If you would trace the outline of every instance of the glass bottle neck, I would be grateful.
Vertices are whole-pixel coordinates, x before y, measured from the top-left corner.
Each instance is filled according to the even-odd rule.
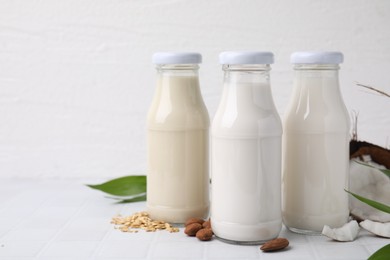
[[[235,111],[244,115],[253,113],[255,114],[260,112],[258,111],[273,110],[274,108],[269,79],[269,75],[270,65],[224,65],[223,70],[225,71],[224,78],[224,88],[222,96],[222,103],[226,105],[228,109],[232,109]]]
[[[339,70],[340,68],[338,64],[294,64],[294,70]]]
[[[193,76],[197,77],[198,75],[199,65],[197,64],[157,64],[156,67],[157,73],[162,76]]]
[[[170,64],[168,65],[157,65],[157,82],[156,97],[167,102],[173,105],[169,105],[171,106],[180,107],[184,108],[185,107],[203,104],[203,101],[201,95],[199,83],[198,70],[199,66],[196,64]]]
[[[250,83],[269,84],[269,77],[270,65],[243,65],[223,65],[223,69],[225,73],[224,79],[225,83]]]
[[[339,67],[337,64],[298,64],[294,66],[294,85],[301,91],[305,91],[305,89],[324,89],[321,91],[333,91],[333,89],[338,91],[339,87],[339,79],[338,75]]]
[[[169,131],[184,131],[197,129],[198,130],[207,130],[209,126],[209,117],[201,95],[199,83],[198,70],[199,66],[195,64],[178,65],[156,65],[157,73],[156,88],[151,108],[149,112],[148,121],[148,125],[149,129]]]
[[[334,64],[329,65],[327,64],[312,64],[308,65],[294,65],[294,76],[292,97],[285,118],[285,131],[293,133],[319,134],[328,133],[341,133],[345,134],[349,128],[348,114],[343,101],[340,89],[338,76],[339,66]]]
[[[322,78],[328,80],[332,80],[332,79],[337,82],[338,82],[338,77],[339,65],[335,64],[295,64],[294,67],[295,80],[306,79],[304,78],[311,79]]]

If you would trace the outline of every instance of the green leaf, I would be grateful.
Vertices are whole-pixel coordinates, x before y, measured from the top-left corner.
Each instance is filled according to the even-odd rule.
[[[373,200],[366,198],[356,194],[346,190],[345,191],[353,196],[357,199],[366,204],[379,210],[390,214],[390,208],[389,206]]]
[[[146,176],[142,175],[136,175],[132,176],[128,176],[122,177],[108,181],[104,183],[96,185],[87,185],[88,187],[102,191],[106,193],[118,196],[129,196],[147,192],[146,191]]]
[[[390,179],[390,170],[388,169],[379,169],[379,170],[389,177]]]
[[[117,203],[129,203],[133,202],[146,201],[146,195],[141,195],[143,196],[138,196],[132,199],[126,199],[118,201]]]
[[[357,163],[368,167],[374,168],[380,171],[386,175],[390,178],[390,170],[388,169],[381,169],[372,165],[356,160],[353,160]]]
[[[369,260],[388,260],[390,255],[390,244],[388,244],[377,251],[372,255],[367,259]]]
[[[115,200],[124,200],[133,199],[133,198],[146,195],[146,192],[142,192],[144,193],[134,194],[136,195],[124,196],[116,196],[112,195],[106,196],[104,197]]]

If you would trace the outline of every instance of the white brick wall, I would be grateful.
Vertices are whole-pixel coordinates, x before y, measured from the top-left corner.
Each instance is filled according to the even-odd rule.
[[[146,166],[145,135],[145,117],[153,94],[155,72],[151,60],[152,53],[161,50],[192,50],[201,52],[205,58],[201,68],[202,92],[211,117],[215,114],[221,92],[222,73],[218,61],[218,52],[226,50],[272,50],[277,58],[271,74],[275,102],[281,116],[290,97],[292,74],[289,58],[290,53],[297,50],[341,50],[346,56],[341,71],[342,92],[348,109],[359,111],[359,138],[390,147],[390,99],[368,93],[364,90],[355,86],[355,81],[372,85],[390,93],[390,1],[382,0],[370,1],[366,0],[318,1],[303,0],[287,1],[279,0],[259,1],[251,0],[239,1],[119,0],[0,0],[0,178],[15,176],[20,177],[113,177],[134,173],[144,173]]]

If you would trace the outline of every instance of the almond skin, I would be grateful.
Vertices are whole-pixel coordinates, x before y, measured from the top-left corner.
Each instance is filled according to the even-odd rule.
[[[211,220],[210,219],[206,221],[202,224],[203,228],[207,228],[211,229]]]
[[[189,236],[195,236],[199,230],[201,230],[203,228],[201,224],[197,223],[194,223],[187,225],[184,231],[184,233],[188,235]]]
[[[196,237],[200,240],[203,241],[207,241],[211,240],[213,235],[213,231],[212,230],[207,228],[204,228],[200,230],[196,233]]]
[[[267,252],[280,250],[285,248],[289,245],[289,241],[285,238],[276,238],[276,239],[269,241],[262,245],[260,248],[262,251]]]
[[[185,223],[185,227],[186,227],[191,224],[196,223],[198,223],[202,225],[205,221],[203,219],[199,218],[192,218],[188,219]]]

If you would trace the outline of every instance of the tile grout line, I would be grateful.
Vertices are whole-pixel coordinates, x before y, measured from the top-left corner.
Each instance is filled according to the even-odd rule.
[[[87,206],[87,201],[88,203],[89,198],[86,198],[85,200],[76,212],[72,215],[69,218],[66,222],[55,234],[50,240],[48,240],[44,247],[41,249],[35,257],[37,259],[42,255],[42,251],[43,253],[55,239],[58,238],[59,234],[66,229],[71,221],[74,220],[75,216],[79,215],[82,210]]]
[[[319,256],[317,251],[314,245],[313,246],[313,241],[308,237],[311,235],[307,236],[309,235],[305,235],[305,239],[309,245],[311,253],[313,253],[310,255],[314,257],[313,260],[320,259],[322,259]]]
[[[103,247],[108,238],[113,231],[120,231],[113,228],[109,230],[108,230],[101,240],[98,243],[97,247],[94,251],[91,257],[94,259],[100,254]],[[125,205],[121,205],[123,206],[117,211],[121,212],[125,207]]]
[[[209,247],[208,244],[209,243],[203,245],[203,259],[206,260],[208,259],[208,250],[209,252],[208,247]],[[215,240],[215,235],[214,238]]]
[[[1,237],[5,237],[9,232],[16,230],[15,226],[16,227],[20,226],[20,224],[27,220],[22,218],[16,223],[0,237],[0,241],[1,239]],[[44,200],[39,204],[40,205],[36,207],[30,212],[28,213],[33,214],[42,208],[43,208],[44,204],[52,198],[48,198]],[[12,201],[14,201],[18,198],[16,197],[11,200],[11,205],[12,203]],[[19,196],[22,194],[23,194],[22,192]],[[5,210],[8,208],[9,208],[8,206]]]
[[[360,246],[364,248],[364,249],[367,253],[367,257],[368,259],[371,255],[371,252],[370,251],[366,245],[360,243]]]
[[[146,255],[146,259],[153,259],[153,255],[155,246],[157,243],[158,238],[159,234],[160,233],[155,233],[154,232],[153,237],[151,241],[148,246],[147,254]]]
[[[364,248],[364,249],[367,253],[367,257],[368,259],[371,255],[372,254],[368,247],[368,244],[366,244],[363,242],[365,241],[360,239],[359,241],[359,233],[357,237],[355,240],[356,241],[357,241],[360,246]]]

